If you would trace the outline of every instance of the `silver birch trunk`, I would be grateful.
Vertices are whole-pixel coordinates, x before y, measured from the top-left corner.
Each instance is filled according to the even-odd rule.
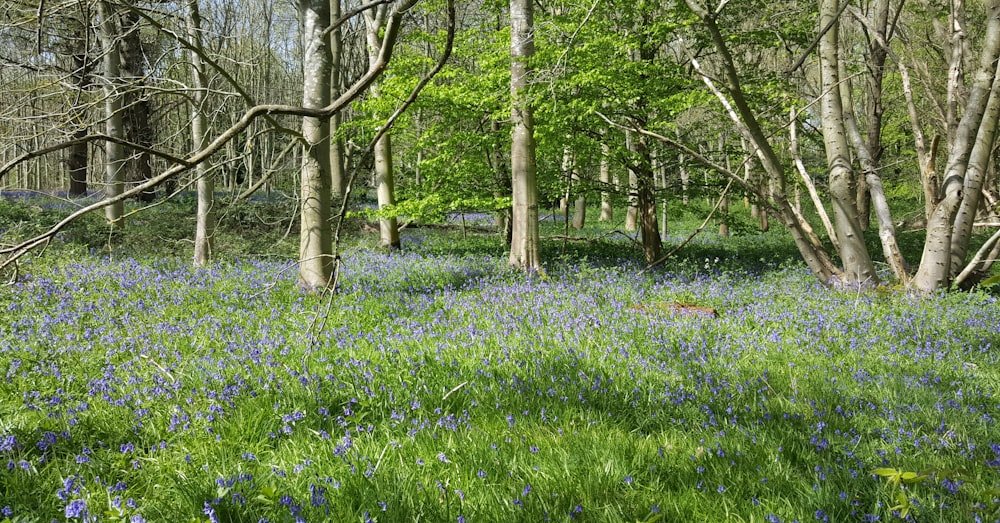
[[[912,89],[908,70],[903,61],[899,60],[897,63],[900,74],[901,86],[907,106],[907,110],[914,139],[914,143],[920,170],[920,178],[925,200],[925,220],[929,221],[939,201],[939,183],[936,172],[936,159],[939,140],[939,136],[935,136],[928,148],[924,137],[917,108]]]
[[[529,62],[534,53],[533,0],[510,0],[511,35],[511,82],[510,86],[512,103],[511,116],[513,126],[511,156],[512,202],[512,237],[509,261],[513,267],[529,270],[541,270],[539,243],[538,204],[533,109],[527,90],[530,67]]]
[[[194,171],[197,182],[197,206],[193,261],[194,266],[203,266],[209,263],[212,257],[215,226],[214,199],[214,179],[207,171],[205,163],[201,162],[195,166]],[[191,132],[194,151],[199,151],[204,147],[207,128],[207,120],[205,110],[208,84],[204,65],[199,52],[192,50],[190,54],[193,90],[192,97]],[[201,30],[201,21],[198,0],[188,0],[186,22],[188,37],[194,47],[200,49],[202,45]]]
[[[832,27],[820,37],[819,48],[823,93],[820,99],[820,113],[830,181],[830,191],[833,204],[835,230],[839,243],[844,272],[841,283],[852,286],[877,284],[878,280],[873,264],[865,244],[857,206],[856,189],[852,184],[854,178],[844,120],[844,111],[840,89],[839,58],[839,24],[836,19],[839,15],[839,0],[823,0],[821,6],[820,27]]]
[[[302,135],[304,143],[301,161],[301,207],[299,269],[299,283],[305,290],[314,291],[326,288],[332,283],[334,262],[332,246],[331,215],[331,183],[329,170],[330,128],[328,119],[302,117]],[[299,6],[303,32],[303,106],[307,108],[322,108],[330,104],[331,55],[328,36],[324,34],[330,23],[330,0],[301,0]]]
[[[106,132],[108,136],[124,140],[125,136],[122,106],[122,94],[119,89],[121,70],[119,33],[115,19],[115,15],[108,1],[98,1],[99,28],[98,33],[102,47],[104,70],[104,80],[103,85],[105,100]],[[106,185],[105,192],[107,198],[114,198],[124,192],[125,172],[125,153],[123,145],[119,142],[107,141],[105,145],[106,161],[105,172]],[[114,229],[123,226],[124,203],[120,200],[105,207],[105,216]]]

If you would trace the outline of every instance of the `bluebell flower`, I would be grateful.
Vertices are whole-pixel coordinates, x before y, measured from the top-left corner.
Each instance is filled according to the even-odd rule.
[[[88,514],[86,501],[82,499],[73,499],[65,508],[65,518],[78,518],[87,519]]]

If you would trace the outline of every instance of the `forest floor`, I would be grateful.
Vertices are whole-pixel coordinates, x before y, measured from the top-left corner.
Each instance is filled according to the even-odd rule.
[[[782,231],[759,232],[744,224],[728,239],[706,229],[658,269],[642,273],[641,252],[611,226],[593,224],[579,234],[590,241],[550,239],[543,244],[546,272],[526,275],[509,269],[497,236],[480,232],[475,215],[446,228],[406,228],[401,252],[388,255],[372,250],[373,238],[361,235],[347,247],[337,294],[305,295],[296,286],[294,221],[266,200],[225,209],[216,266],[190,268],[191,204],[180,200],[135,214],[124,232],[110,237],[98,217],[70,227],[44,251],[22,259],[17,282],[0,288],[0,521],[450,521],[455,522],[564,521],[994,521],[1000,518],[1000,303],[989,290],[917,298],[891,285],[856,292],[825,289],[809,274]],[[66,211],[57,203],[0,200],[0,244],[31,233]],[[682,242],[700,221],[694,215],[672,222],[667,248]],[[563,236],[563,222],[549,217],[542,236]]]

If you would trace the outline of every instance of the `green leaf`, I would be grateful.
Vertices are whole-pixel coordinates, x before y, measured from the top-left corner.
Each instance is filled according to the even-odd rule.
[[[901,474],[898,470],[891,468],[877,468],[872,471],[872,474],[883,477],[897,477]]]
[[[903,482],[909,484],[919,483],[920,482],[927,478],[927,476],[918,474],[914,472],[903,472],[900,477]]]
[[[985,279],[980,284],[981,287],[989,287],[995,285],[1000,284],[1000,274],[998,274]]]

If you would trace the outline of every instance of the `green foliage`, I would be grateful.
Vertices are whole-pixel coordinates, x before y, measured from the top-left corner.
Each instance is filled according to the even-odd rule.
[[[364,209],[350,212],[348,216],[361,216],[371,220],[403,217],[420,222],[437,223],[444,221],[449,215],[466,212],[493,212],[511,207],[510,197],[492,198],[468,198],[459,200],[445,201],[441,193],[435,193],[419,199],[408,199],[393,205],[385,206],[379,209]]]

